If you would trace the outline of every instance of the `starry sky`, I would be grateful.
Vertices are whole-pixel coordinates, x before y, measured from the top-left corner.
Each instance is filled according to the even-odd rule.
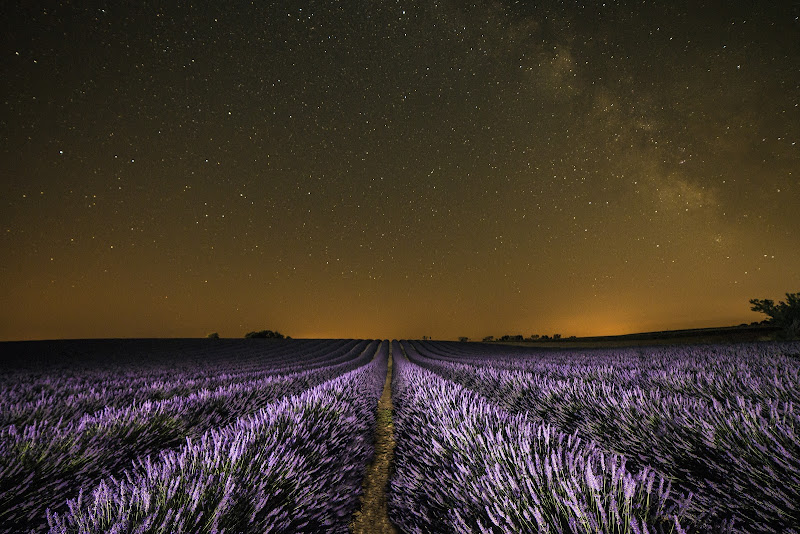
[[[216,331],[226,338],[269,327],[295,337],[447,338],[510,334],[597,335],[736,324],[764,318],[749,310],[748,298],[775,298],[800,287],[800,7],[796,2],[597,2],[482,0],[307,0],[244,2],[145,3],[11,1],[0,6],[3,45],[0,70],[0,340],[105,337],[198,337]]]

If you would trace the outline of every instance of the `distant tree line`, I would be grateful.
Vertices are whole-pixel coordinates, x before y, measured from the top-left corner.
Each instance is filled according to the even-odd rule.
[[[506,335],[496,338],[493,336],[487,336],[483,338],[482,342],[522,342],[545,341],[557,341],[563,339],[561,334],[556,333],[551,336],[534,334],[527,337],[520,334],[516,335]],[[573,340],[577,339],[576,336],[571,336],[565,339]]]
[[[786,300],[776,303],[771,299],[753,299],[749,301],[752,310],[767,315],[768,319],[764,321],[751,323],[751,325],[764,324],[770,324],[782,328],[782,337],[795,338],[800,338],[800,292],[786,294]],[[514,335],[506,335],[496,338],[490,335],[483,338],[482,342],[519,342],[552,341],[562,340],[562,336],[557,333],[551,336],[534,334],[527,337],[520,334]],[[467,337],[460,337],[458,341],[468,341]],[[572,340],[577,339],[575,335],[565,339]]]
[[[276,331],[268,330],[262,330],[260,331],[255,331],[249,332],[243,337],[250,339],[283,339],[288,338],[280,333]]]

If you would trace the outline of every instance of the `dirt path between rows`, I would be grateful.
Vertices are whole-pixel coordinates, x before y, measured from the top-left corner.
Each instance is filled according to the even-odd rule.
[[[393,436],[391,388],[392,366],[392,358],[390,353],[388,364],[388,370],[383,392],[378,404],[376,427],[374,439],[375,445],[375,455],[372,463],[367,469],[362,487],[362,493],[360,509],[354,515],[354,520],[351,526],[351,533],[356,534],[389,533],[396,534],[398,531],[390,521],[388,516],[387,499],[388,485],[395,443]]]

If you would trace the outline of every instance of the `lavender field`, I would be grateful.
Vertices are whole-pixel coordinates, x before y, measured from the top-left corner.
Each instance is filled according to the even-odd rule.
[[[359,505],[362,477],[372,457],[377,405],[391,356],[394,435],[396,445],[387,494],[390,518],[401,532],[700,533],[800,533],[800,342],[569,351],[448,342],[335,340],[111,340],[4,343],[0,376],[0,532],[100,533],[287,532],[346,532]]]
[[[32,343],[7,345],[0,385],[2,428],[0,432],[0,532],[9,532],[344,532],[356,507],[363,470],[371,458],[375,408],[386,374],[389,342],[344,340],[262,341],[258,340],[172,340],[162,341],[56,342],[54,347]]]
[[[798,343],[535,352],[515,347],[409,341],[393,344],[396,441],[396,473],[391,483],[390,516],[405,532],[714,532],[793,533],[800,531],[800,352]]]

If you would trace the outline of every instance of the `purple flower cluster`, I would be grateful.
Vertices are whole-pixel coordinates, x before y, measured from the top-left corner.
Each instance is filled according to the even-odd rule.
[[[274,377],[333,364],[332,358],[346,354],[357,342],[334,340],[298,340],[294,346],[286,343],[271,343],[266,347],[237,340],[225,340],[199,344],[186,342],[174,352],[160,355],[112,352],[101,362],[82,360],[73,361],[69,367],[38,369],[35,373],[16,371],[0,374],[0,389],[4,394],[0,401],[0,427],[11,425],[22,427],[42,420],[65,421],[76,419],[108,407],[123,407],[135,402],[156,401],[187,395],[205,389],[209,390],[270,376]]]
[[[392,480],[389,498],[390,517],[403,531],[417,533],[460,532],[645,533],[682,531],[681,523],[691,500],[691,494],[676,494],[667,480],[648,468],[630,470],[623,456],[606,452],[575,435],[561,432],[550,424],[533,422],[523,414],[511,414],[480,395],[417,365],[404,356],[400,344],[393,342],[394,365],[393,396],[395,406],[396,472]],[[412,345],[404,344],[408,352],[415,352]]]
[[[186,365],[199,373],[191,374],[186,368],[164,375],[169,363],[168,357],[144,372],[163,377],[159,383],[177,384],[184,380],[199,387],[169,395],[160,400],[134,397],[129,404],[111,402],[103,409],[77,417],[71,413],[70,394],[61,394],[62,403],[51,401],[49,411],[60,418],[53,420],[37,420],[23,427],[10,425],[0,428],[0,532],[41,531],[47,528],[45,511],[49,509],[61,526],[83,524],[75,518],[85,515],[88,488],[122,488],[113,481],[128,480],[133,474],[123,471],[134,462],[153,471],[158,464],[157,455],[174,460],[178,450],[186,458],[206,458],[197,449],[225,442],[220,436],[233,443],[238,439],[231,436],[283,424],[284,434],[269,431],[275,440],[282,436],[288,440],[286,447],[301,446],[296,436],[293,442],[286,433],[291,428],[286,417],[282,419],[274,414],[286,412],[293,402],[300,406],[310,398],[301,396],[316,390],[315,399],[330,399],[319,389],[354,371],[369,372],[386,354],[389,345],[365,341],[263,343],[262,347],[272,349],[262,359],[252,354],[243,359],[243,369],[237,365],[236,352],[213,363]],[[99,370],[76,378],[83,383],[94,382],[97,391],[125,392],[127,380],[151,392],[133,366],[116,375]],[[312,407],[308,409],[310,425],[325,423],[334,416]],[[44,391],[60,379],[44,375],[39,388]],[[67,498],[80,496],[69,505],[73,513],[65,515]],[[363,379],[352,375],[356,387],[363,387]],[[67,381],[60,384],[78,393],[78,388]],[[178,365],[188,363],[177,355],[171,355]],[[283,406],[282,410],[264,412],[269,406]],[[251,340],[242,340],[245,350],[253,347]],[[105,527],[92,527],[88,532],[106,531]],[[208,514],[209,510],[198,506],[199,513]],[[215,376],[230,379],[219,384]],[[236,425],[249,424],[247,432]],[[298,411],[296,420],[304,419]],[[149,517],[165,519],[157,514]]]
[[[104,479],[89,495],[82,493],[69,503],[69,512],[63,515],[48,513],[50,532],[188,532],[347,532],[347,526],[356,505],[363,471],[373,452],[371,440],[375,419],[375,408],[386,372],[388,349],[385,341],[369,363],[298,395],[280,400],[223,428],[211,430],[177,450],[164,452],[157,457],[140,460],[120,477]]]
[[[524,353],[517,348],[492,347],[493,354],[480,355],[481,344],[405,343],[410,359],[441,378],[454,382],[510,413],[517,414],[534,423],[548,423],[565,432],[581,437],[607,452],[624,454],[632,468],[650,467],[672,480],[676,491],[694,493],[682,526],[696,532],[797,532],[800,521],[800,382],[799,343],[626,349],[606,351],[540,351]]]

